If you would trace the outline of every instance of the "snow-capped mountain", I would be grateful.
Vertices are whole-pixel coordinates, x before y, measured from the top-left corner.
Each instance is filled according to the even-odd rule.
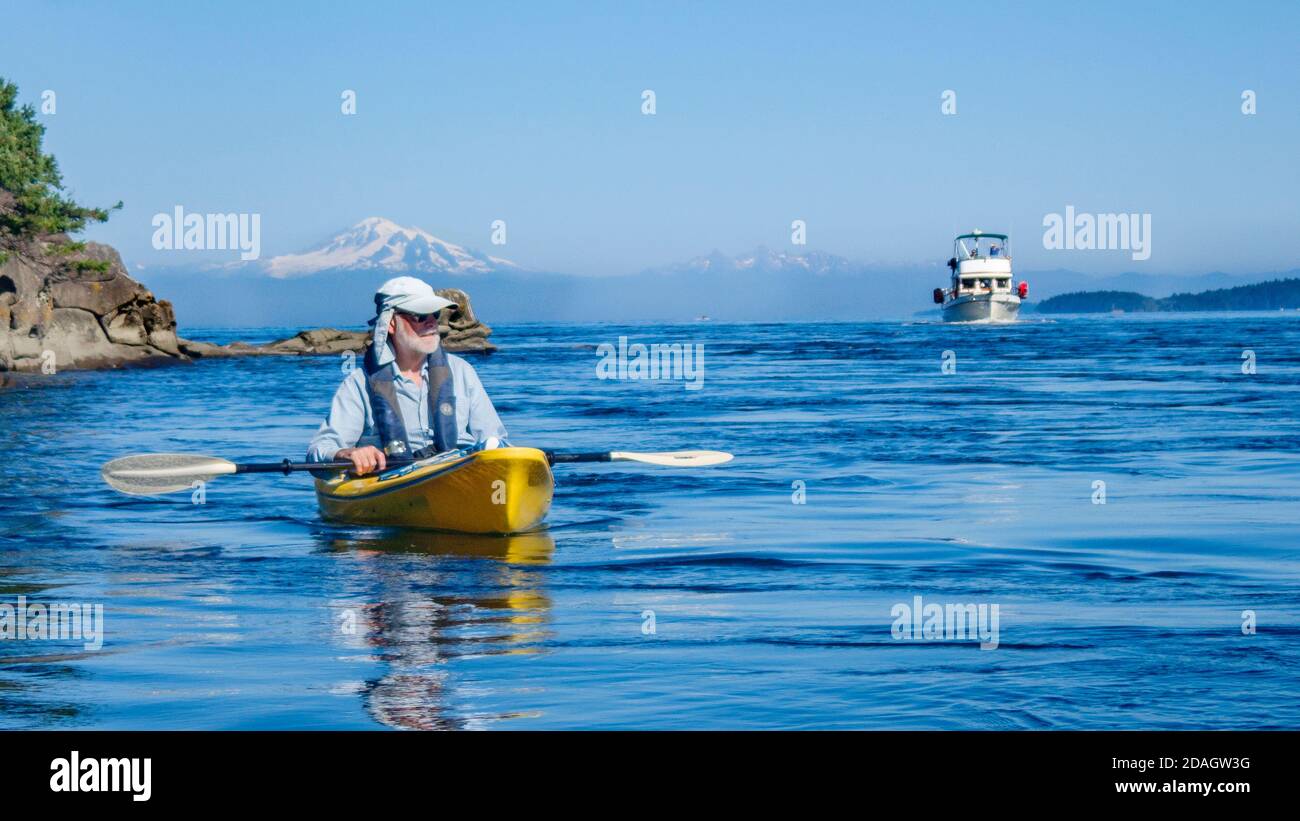
[[[384,218],[370,217],[335,236],[321,247],[303,253],[282,255],[267,259],[263,266],[270,276],[281,279],[306,276],[326,271],[379,269],[396,273],[481,274],[495,271],[520,270],[515,263],[445,241],[417,228],[404,227]]]

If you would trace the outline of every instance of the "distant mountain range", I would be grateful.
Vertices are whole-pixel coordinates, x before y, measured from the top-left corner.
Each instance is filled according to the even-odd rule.
[[[796,273],[820,276],[857,273],[863,270],[864,264],[842,257],[817,251],[810,251],[799,254],[772,250],[762,245],[753,251],[735,256],[728,256],[716,250],[710,254],[693,258],[684,262],[645,271],[650,275],[669,275],[692,274],[709,275],[743,273]]]
[[[1040,313],[1102,313],[1107,312],[1198,311],[1283,310],[1300,309],[1300,278],[1289,278],[1196,293],[1179,293],[1159,299],[1132,292],[1110,290],[1062,294],[1043,301],[1035,309]]]
[[[950,274],[940,259],[903,263],[863,262],[815,250],[775,250],[763,247],[733,256],[718,252],[628,275],[591,277],[541,271],[442,240],[422,229],[405,227],[382,217],[369,217],[309,250],[215,268],[150,268],[136,274],[161,298],[172,300],[181,327],[217,327],[359,325],[369,318],[374,289],[387,278],[406,273],[425,278],[436,287],[465,288],[485,322],[552,321],[687,321],[706,314],[719,321],[781,319],[805,321],[904,318],[929,305],[932,288],[947,284]],[[1181,291],[1238,286],[1281,276],[1300,276],[1300,270],[1247,277],[1216,273],[1193,276],[1161,276],[1130,273],[1102,278],[1070,270],[1017,271],[1017,278],[1029,281],[1031,301],[1083,290],[1142,292],[1160,298]]]

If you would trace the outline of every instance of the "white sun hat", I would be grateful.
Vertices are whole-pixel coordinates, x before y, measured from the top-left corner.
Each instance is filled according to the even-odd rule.
[[[456,305],[454,301],[438,296],[430,285],[421,279],[409,276],[401,276],[386,281],[378,289],[375,296],[377,313],[381,313],[388,308],[399,309],[407,312],[421,314],[432,313]]]

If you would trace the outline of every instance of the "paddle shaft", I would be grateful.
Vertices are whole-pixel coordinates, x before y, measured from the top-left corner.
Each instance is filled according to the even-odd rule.
[[[235,473],[282,473],[286,475],[296,471],[350,469],[354,467],[352,461],[339,461],[308,463],[295,463],[287,459],[277,463],[236,463]],[[563,453],[544,451],[550,464],[592,462],[611,462],[611,452]],[[411,460],[397,460],[389,459],[386,464],[389,468],[411,463]]]
[[[308,463],[293,463],[288,458],[278,463],[236,463],[235,473],[282,473],[286,475],[295,471],[352,469],[355,465],[350,461],[339,461]],[[387,468],[409,464],[412,460],[390,460],[386,462]]]
[[[607,462],[612,461],[610,452],[566,453],[559,453],[551,451],[544,451],[549,463],[553,465],[559,463],[600,462]]]

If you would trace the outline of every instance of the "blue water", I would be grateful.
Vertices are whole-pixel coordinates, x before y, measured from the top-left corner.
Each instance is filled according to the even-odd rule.
[[[106,638],[98,651],[74,641],[0,641],[0,727],[91,728],[1300,728],[1300,315],[1070,316],[1009,326],[949,326],[924,322],[847,324],[523,325],[497,327],[498,354],[472,359],[516,442],[572,450],[716,448],[738,455],[728,466],[695,471],[620,465],[560,466],[548,530],[514,540],[340,526],[321,521],[306,477],[255,476],[214,480],[200,506],[186,494],[152,501],[115,495],[97,478],[101,462],[132,452],[187,451],[251,460],[300,456],[342,374],[337,358],[253,358],[128,371],[53,375],[34,388],[0,391],[0,435],[9,477],[0,488],[0,599],[103,604]],[[703,344],[703,382],[598,380],[596,344],[637,342]],[[981,651],[978,637],[895,639],[891,609],[918,596],[928,603],[999,606],[998,647]],[[1244,349],[1255,352],[1257,373],[1242,374]],[[943,351],[956,354],[956,373],[941,372]],[[252,340],[285,335],[268,329],[237,335]],[[237,334],[213,330],[190,335],[224,341]],[[1254,611],[1256,633],[1243,633],[1243,611]]]

